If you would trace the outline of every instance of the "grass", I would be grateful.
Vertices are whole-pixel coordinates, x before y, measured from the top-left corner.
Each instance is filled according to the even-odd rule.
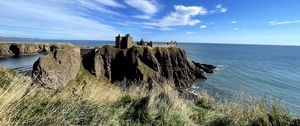
[[[0,93],[0,125],[93,125],[181,125],[200,125],[217,126],[230,125],[269,126],[277,126],[288,125],[295,126],[300,125],[300,119],[290,114],[288,110],[280,105],[280,102],[275,100],[269,108],[265,100],[258,100],[248,99],[246,106],[240,102],[246,98],[238,98],[236,102],[227,104],[219,103],[204,92],[199,93],[199,97],[194,100],[188,100],[181,98],[177,91],[172,88],[171,84],[163,84],[163,86],[156,86],[150,91],[145,87],[141,86],[137,86],[126,89],[121,88],[108,83],[105,79],[98,80],[87,71],[81,70],[77,79],[71,82],[65,87],[55,91],[42,89],[31,84],[30,78],[10,72],[4,69],[0,69],[1,79],[0,83],[5,82],[5,86],[1,86]]]
[[[138,59],[138,65],[140,68],[140,69],[144,76],[143,75],[143,80],[147,81],[149,79],[152,77],[154,77],[156,73],[156,71],[155,71],[151,68]]]

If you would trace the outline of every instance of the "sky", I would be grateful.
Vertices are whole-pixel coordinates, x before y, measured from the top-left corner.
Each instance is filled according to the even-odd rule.
[[[113,40],[116,35],[130,33],[136,42],[141,39],[164,42],[174,40],[178,42],[215,43],[256,44],[287,45],[300,45],[300,0],[198,0],[0,0],[0,36],[7,37],[37,38],[44,39],[84,40]]]

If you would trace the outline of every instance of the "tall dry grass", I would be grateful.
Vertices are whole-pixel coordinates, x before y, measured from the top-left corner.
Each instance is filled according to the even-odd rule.
[[[10,117],[7,117],[7,115],[13,108],[10,106],[14,103],[19,101],[27,92],[31,84],[30,82],[31,82],[30,78],[24,77],[23,74],[16,74],[16,73],[3,68],[0,68],[0,124],[10,124]]]
[[[14,73],[1,68],[0,71],[0,125],[264,125],[269,126],[273,125],[277,126],[286,125],[300,125],[300,120],[290,114],[285,107],[282,107],[278,101],[273,102],[271,106],[267,105],[265,100],[256,100],[252,99],[246,100],[246,106],[244,101],[249,98],[240,98],[232,103],[219,103],[211,97],[205,92],[200,92],[197,99],[193,100],[189,100],[182,98],[180,94],[173,88],[171,83],[161,84],[157,84],[150,91],[146,84],[138,86],[134,86],[125,89],[109,83],[104,79],[97,79],[86,71],[82,69],[76,80],[72,81],[65,87],[56,91],[48,90],[32,85],[29,77]]]

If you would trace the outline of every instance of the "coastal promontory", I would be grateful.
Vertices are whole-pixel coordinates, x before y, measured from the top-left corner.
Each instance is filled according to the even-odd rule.
[[[193,83],[198,79],[206,79],[205,73],[213,73],[214,66],[194,62],[187,58],[186,52],[182,49],[176,46],[164,47],[160,47],[140,46],[136,45],[125,49],[121,49],[111,45],[108,45],[100,48],[98,47],[91,49],[79,48],[77,47],[61,49],[56,49],[47,55],[42,57],[34,63],[32,74],[34,82],[45,87],[53,89],[65,86],[70,80],[75,79],[81,67],[85,70],[89,71],[91,75],[93,75],[98,78],[105,78],[111,82],[117,84],[122,82],[122,86],[126,85],[126,86],[134,84],[143,84],[147,83],[149,88],[157,84],[168,83],[173,83],[176,88],[181,89],[185,89],[191,87]]]

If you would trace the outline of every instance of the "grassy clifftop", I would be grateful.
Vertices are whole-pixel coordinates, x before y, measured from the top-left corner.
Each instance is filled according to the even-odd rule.
[[[300,120],[291,115],[286,109],[276,102],[269,108],[264,101],[255,101],[251,100],[244,108],[239,100],[233,104],[221,104],[215,101],[205,93],[200,93],[198,98],[194,100],[187,100],[180,97],[175,90],[166,84],[156,87],[151,91],[141,86],[137,86],[126,90],[110,84],[105,78],[99,79],[92,75],[86,70],[81,68],[76,80],[69,82],[63,89],[54,91],[52,90],[47,90],[31,85],[31,79],[24,76],[9,72],[4,69],[0,69],[0,82],[5,81],[6,85],[0,88],[0,125],[213,125],[262,125],[269,126],[273,125],[277,126],[288,125],[300,125]]]

